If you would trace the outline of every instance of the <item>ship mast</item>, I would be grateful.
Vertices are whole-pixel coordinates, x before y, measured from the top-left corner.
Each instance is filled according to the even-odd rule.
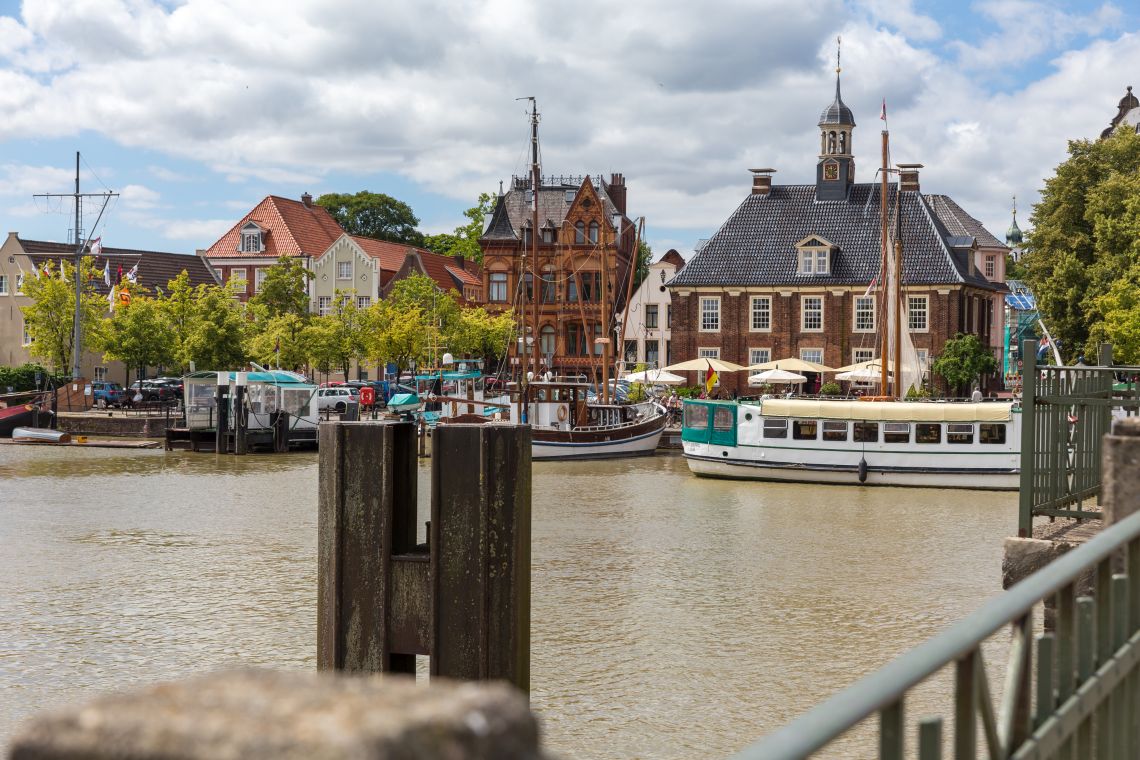
[[[601,296],[601,312],[600,316],[601,336],[595,339],[595,344],[600,342],[602,346],[602,369],[601,373],[602,387],[602,404],[609,404],[608,382],[609,378],[609,342],[608,305],[609,277],[605,235],[600,238],[600,258],[601,276],[600,280]]]
[[[539,294],[538,274],[539,270],[537,261],[539,232],[538,225],[538,199],[540,179],[540,173],[538,153],[538,119],[536,98],[529,96],[532,106],[531,120],[532,174],[531,184],[532,198],[531,255],[530,262],[531,284],[531,342],[529,346],[532,378],[537,379],[539,374],[537,359],[539,344],[538,311],[537,306]],[[524,333],[524,349],[528,348],[525,338]],[[525,270],[524,272],[524,298],[525,294]]]
[[[887,208],[888,196],[888,146],[889,134],[887,128],[881,131],[882,149],[882,164],[880,172],[881,257],[879,290],[883,298],[883,304],[887,306],[884,312],[888,310],[887,299],[891,295],[886,287],[888,278],[888,212]],[[881,395],[887,395],[888,383],[889,329],[890,322],[889,315],[880,331],[880,366],[881,382],[880,391]]]

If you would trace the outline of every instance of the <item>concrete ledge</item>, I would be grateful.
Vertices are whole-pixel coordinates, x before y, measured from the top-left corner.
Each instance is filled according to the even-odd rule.
[[[90,413],[78,414],[60,413],[58,421],[58,428],[69,433],[102,436],[149,438],[164,438],[168,419],[164,416],[136,416],[126,415],[116,412],[112,417],[105,413]],[[169,421],[172,426],[178,425],[179,417],[172,414]]]
[[[252,670],[219,673],[184,681],[161,684],[32,718],[11,740],[10,760],[197,760],[218,759],[411,760],[443,758],[450,760],[540,760],[539,729],[523,695],[505,684],[458,683],[435,680],[428,686],[406,677],[350,676],[323,673]]]

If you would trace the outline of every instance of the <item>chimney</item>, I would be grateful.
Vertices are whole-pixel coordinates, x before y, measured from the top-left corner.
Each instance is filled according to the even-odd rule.
[[[905,164],[899,163],[898,166],[900,177],[900,191],[920,192],[919,171],[924,165],[916,163],[912,164]]]
[[[455,264],[458,268],[462,270],[466,270],[467,266],[465,257],[459,254],[453,254],[452,258]]]
[[[777,169],[769,168],[750,169],[753,176],[752,194],[757,195],[766,196],[770,194],[772,181],[771,175],[775,173]]]
[[[626,213],[626,187],[623,174],[619,173],[612,173],[610,181],[607,188],[607,192],[617,211],[624,216]]]
[[[306,191],[301,197],[301,201],[305,207],[310,208],[312,207],[312,196]]]

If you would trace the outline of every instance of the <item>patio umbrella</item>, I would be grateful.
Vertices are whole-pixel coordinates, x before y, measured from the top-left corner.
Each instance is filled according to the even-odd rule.
[[[685,378],[661,369],[651,369],[632,373],[625,375],[622,379],[627,381],[651,384],[672,385],[677,385],[685,382]]]
[[[882,366],[879,358],[876,358],[859,362],[837,368],[833,371],[839,373],[865,369],[869,368],[878,369]]]
[[[781,369],[770,369],[750,376],[748,381],[749,385],[783,384],[803,384],[807,379],[805,376]]]
[[[702,357],[667,366],[662,369],[668,371],[699,371],[708,370],[710,367],[717,372],[730,372],[743,370],[745,367],[718,359]]]
[[[773,369],[787,370],[793,372],[806,372],[821,373],[832,372],[832,369],[824,365],[815,363],[792,357],[788,358],[751,365],[745,369],[759,371]]]
[[[882,378],[880,366],[871,366],[839,373],[835,375],[835,380],[840,381],[880,382]],[[892,377],[889,372],[888,378]]]

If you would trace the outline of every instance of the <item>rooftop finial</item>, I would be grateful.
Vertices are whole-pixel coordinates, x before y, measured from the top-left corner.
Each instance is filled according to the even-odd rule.
[[[1012,198],[1013,205],[1012,210],[1014,218],[1016,217],[1016,195],[1013,195]]]
[[[835,71],[836,71],[837,75],[841,72],[840,60],[841,54],[841,34],[837,38],[837,63]]]

